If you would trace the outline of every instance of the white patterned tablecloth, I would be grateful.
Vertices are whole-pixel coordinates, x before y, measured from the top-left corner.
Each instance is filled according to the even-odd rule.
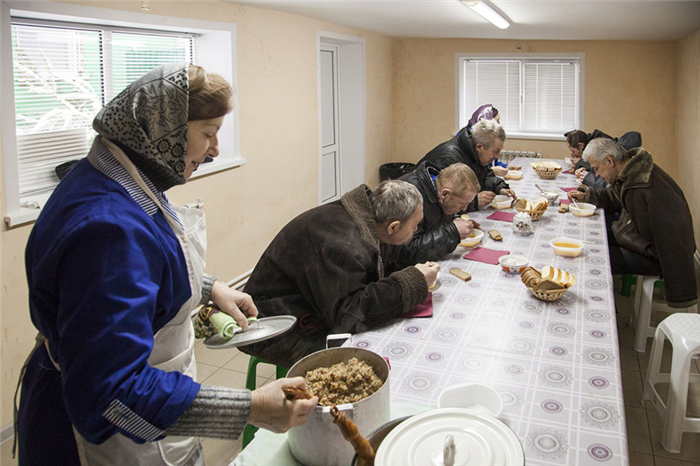
[[[468,250],[460,247],[440,263],[439,286],[433,293],[434,317],[396,320],[389,327],[353,336],[352,345],[375,351],[390,359],[392,402],[415,402],[435,404],[442,389],[457,383],[476,382],[492,387],[501,394],[505,407],[501,418],[521,439],[528,465],[625,465],[629,464],[612,277],[610,273],[604,215],[600,208],[593,217],[579,218],[569,213],[558,214],[558,205],[550,207],[541,220],[533,223],[533,235],[522,236],[512,232],[510,223],[485,219],[495,210],[489,208],[469,215],[480,222],[483,230],[498,229],[504,238],[500,243],[486,237],[480,246],[507,251],[528,257],[532,266],[554,265],[576,276],[578,283],[556,302],[548,303],[535,299],[520,281],[520,276],[505,273],[497,266],[462,259]],[[541,180],[529,165],[533,160],[520,158],[511,163],[523,166],[523,180],[508,181],[519,197],[534,199],[538,194],[535,183],[545,190],[558,191],[564,200],[567,194],[559,188],[576,186],[575,176],[561,173],[555,180]],[[590,240],[579,258],[565,258],[554,255],[548,241],[559,236]],[[472,274],[472,280],[466,283],[449,274],[451,267],[458,267]]]

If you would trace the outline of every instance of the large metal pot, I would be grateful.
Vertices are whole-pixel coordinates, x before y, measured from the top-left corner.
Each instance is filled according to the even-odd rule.
[[[389,367],[386,361],[378,354],[368,350],[350,347],[321,350],[312,354],[297,362],[289,371],[287,377],[304,376],[308,371],[321,367],[328,367],[341,362],[347,363],[353,357],[370,365],[383,383],[382,387],[372,395],[353,404],[339,405],[338,409],[345,412],[349,419],[353,421],[363,436],[367,435],[379,426],[389,421],[390,413]],[[288,434],[288,440],[291,452],[299,462],[307,466],[345,466],[351,463],[354,453],[353,446],[343,438],[339,428],[333,424],[330,408],[318,405],[312,412],[307,423],[301,426],[293,427]]]
[[[394,428],[407,419],[412,416],[406,416],[391,421],[381,426],[375,430],[366,437],[375,452],[376,452],[384,439]],[[356,455],[354,455],[351,466],[368,466],[365,460]]]

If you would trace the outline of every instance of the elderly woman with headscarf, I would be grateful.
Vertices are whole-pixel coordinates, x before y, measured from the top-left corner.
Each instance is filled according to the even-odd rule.
[[[220,76],[206,73],[202,68],[183,63],[159,66],[126,88],[100,111],[92,124],[98,135],[87,158],[78,163],[55,190],[35,224],[25,252],[31,318],[39,333],[36,347],[25,364],[18,421],[19,461],[21,465],[204,465],[200,437],[237,438],[247,422],[279,432],[304,422],[317,400],[286,401],[281,388],[304,383],[302,378],[282,379],[253,392],[197,384],[191,313],[199,303],[213,302],[247,328],[246,315],[255,316],[258,312],[249,295],[231,290],[203,272],[206,243],[203,211],[171,204],[164,192],[173,186],[185,183],[205,159],[219,155],[217,133],[233,107],[231,86]]]
[[[479,107],[472,115],[468,123],[467,128],[470,131],[475,124],[482,119],[489,120],[494,120],[500,124],[500,115],[497,109],[490,104],[486,104]],[[500,162],[497,157],[491,163],[492,170],[496,176],[503,177],[508,173],[507,164]]]

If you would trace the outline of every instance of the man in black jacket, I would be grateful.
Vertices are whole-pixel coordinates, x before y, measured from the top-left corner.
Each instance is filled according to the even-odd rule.
[[[454,138],[437,146],[417,163],[430,162],[440,170],[452,164],[460,162],[470,167],[475,173],[482,189],[468,207],[467,211],[474,211],[481,207],[489,205],[497,194],[507,195],[515,199],[515,193],[503,179],[497,177],[489,165],[500,153],[506,139],[506,133],[500,124],[493,120],[481,120],[472,127],[471,133],[465,128]]]
[[[401,179],[417,187],[423,197],[423,220],[419,225],[411,241],[396,249],[394,259],[401,267],[438,259],[453,251],[462,239],[467,238],[474,227],[474,223],[454,216],[458,213],[464,211],[480,190],[479,182],[473,170],[463,163],[455,163],[441,170],[429,162],[423,162],[411,173],[404,175]]]
[[[583,154],[583,159],[589,163],[597,175],[609,182],[607,188],[596,188],[580,185],[577,191],[569,192],[569,198],[589,202],[605,209],[607,215],[619,211],[620,219],[612,223],[608,236],[612,273],[631,273],[641,275],[662,275],[665,281],[666,301],[670,307],[681,308],[689,307],[698,302],[693,255],[696,248],[691,213],[683,192],[671,177],[653,162],[652,155],[640,147],[628,151],[612,139],[600,138],[589,142]]]

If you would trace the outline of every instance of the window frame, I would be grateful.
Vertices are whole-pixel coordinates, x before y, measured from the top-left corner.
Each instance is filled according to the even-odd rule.
[[[129,12],[67,4],[14,2],[10,1],[0,3],[0,51],[3,65],[0,71],[0,90],[3,94],[2,105],[2,144],[4,179],[4,218],[8,228],[34,221],[42,210],[35,208],[21,207],[15,119],[14,80],[12,67],[7,65],[12,63],[11,18],[25,18],[66,23],[85,24],[94,28],[96,24],[112,28],[138,29],[147,32],[175,32],[196,34],[194,56],[199,64],[209,71],[220,74],[238,90],[237,69],[236,24],[194,20],[183,18]],[[193,179],[246,164],[246,159],[242,157],[240,147],[240,106],[238,100],[233,111],[224,121],[224,126],[219,133],[220,155],[214,163],[203,166],[193,175]]]
[[[474,110],[463,108],[464,96],[464,61],[469,60],[516,60],[521,63],[521,67],[525,63],[541,60],[546,61],[567,61],[578,60],[579,64],[578,89],[578,100],[577,104],[578,110],[578,128],[584,128],[585,76],[585,53],[543,53],[533,54],[519,53],[515,54],[507,53],[455,53],[455,134],[466,125]],[[564,141],[563,131],[560,136],[549,133],[521,132],[507,132],[508,137],[512,139],[524,139],[545,140]],[[522,112],[523,97],[521,88],[520,103]]]

